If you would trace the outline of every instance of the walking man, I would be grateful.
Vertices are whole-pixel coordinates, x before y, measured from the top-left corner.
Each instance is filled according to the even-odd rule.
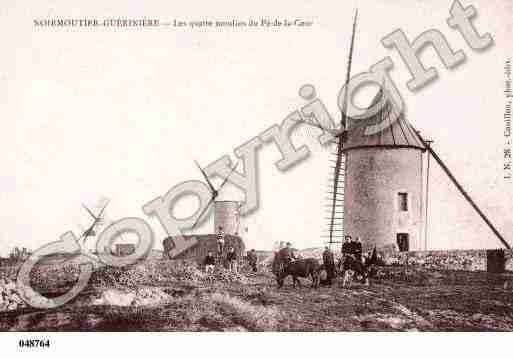
[[[350,235],[346,235],[344,238],[344,239],[341,250],[342,252],[342,258],[343,258],[351,253],[352,246],[351,243],[352,239]]]
[[[356,237],[356,239],[353,245],[354,251],[355,259],[361,263],[362,263],[362,254],[363,252],[362,247],[362,243],[360,237]]]
[[[281,248],[277,253],[278,259],[277,263],[279,264],[279,270],[283,272],[284,268],[290,264],[294,258],[294,255],[292,247],[290,242],[287,242],[285,247]]]
[[[207,255],[204,260],[205,269],[205,273],[207,274],[209,280],[212,280],[215,268],[215,258],[212,252],[213,251],[208,251]]]
[[[280,248],[279,254],[281,261],[286,265],[287,265],[294,259],[294,255],[292,247],[290,242],[287,242],[285,247],[281,249]]]
[[[234,273],[237,273],[237,255],[233,247],[230,247],[227,254],[227,259],[229,267],[229,270]]]
[[[253,272],[257,272],[257,263],[258,259],[256,254],[255,249],[251,249],[248,253],[247,258],[248,258],[248,262],[251,267]]]
[[[328,246],[326,246],[324,251],[323,254],[323,262],[327,275],[327,283],[330,287],[332,284],[332,279],[334,278],[335,270],[335,265],[333,252],[330,250]]]
[[[223,227],[220,226],[218,227],[217,238],[218,252],[219,256],[222,256],[224,248],[225,242],[225,234],[223,230]]]

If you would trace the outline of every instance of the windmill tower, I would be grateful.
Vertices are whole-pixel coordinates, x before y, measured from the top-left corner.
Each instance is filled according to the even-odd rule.
[[[216,232],[220,226],[222,227],[225,234],[235,235],[239,235],[240,225],[240,203],[236,201],[223,201],[214,201],[214,232]]]
[[[369,107],[382,102],[381,109],[374,115],[364,116],[365,120],[354,121],[346,116],[348,99],[346,93],[341,110],[341,126],[345,131],[336,136],[336,148],[333,168],[333,175],[328,193],[329,197],[329,245],[336,243],[345,235],[361,238],[364,250],[375,248],[382,249],[389,247],[405,251],[421,248],[423,195],[422,154],[426,149],[424,144],[401,112],[398,116],[385,91],[382,87]],[[382,131],[372,135],[365,135],[365,130],[369,125],[388,122],[392,116],[398,119]],[[357,16],[356,11],[353,27],[346,78],[346,86],[349,82],[354,44]]]
[[[374,248],[381,250],[392,249],[401,251],[422,250],[422,230],[427,213],[423,216],[424,201],[423,184],[423,153],[427,151],[428,155],[433,157],[458,190],[504,246],[511,251],[511,246],[463,188],[443,161],[425,139],[412,126],[406,119],[403,113],[397,113],[397,109],[382,85],[380,90],[371,103],[368,115],[357,121],[347,117],[347,91],[342,103],[340,127],[341,131],[336,132],[330,131],[317,124],[312,125],[332,134],[336,141],[332,170],[333,176],[329,184],[328,225],[328,236],[330,246],[346,235],[361,238],[364,251]],[[355,13],[345,85],[349,84],[357,17]],[[386,128],[374,134],[369,135],[365,133],[367,127],[374,124],[389,124]],[[379,103],[380,111],[374,114],[370,109]]]
[[[365,251],[375,246],[379,249],[394,248],[404,251],[423,249],[422,232],[423,222],[423,153],[427,149],[403,114],[395,114],[393,105],[388,99],[382,88],[370,105],[385,101],[380,111],[372,116],[368,116],[365,121],[348,122],[347,138],[342,149],[345,156],[346,170],[345,180],[344,225],[345,234],[360,237]],[[397,119],[382,131],[368,136],[364,132],[369,124],[378,123],[387,123],[392,116]]]

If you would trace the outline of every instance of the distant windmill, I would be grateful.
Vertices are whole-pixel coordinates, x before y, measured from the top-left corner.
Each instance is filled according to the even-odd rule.
[[[219,194],[221,190],[227,182],[229,178],[238,166],[239,161],[237,161],[223,181],[217,189],[213,185],[210,180],[203,168],[201,167],[197,161],[195,161],[196,165],[202,174],[206,181],[211,193],[211,197],[209,201],[203,209],[195,222],[191,228],[195,228],[204,214],[209,208],[212,203],[214,203]]]
[[[109,202],[109,200],[107,200],[97,215],[94,214],[88,207],[83,204],[82,205],[82,206],[89,214],[93,219],[93,221],[91,225],[85,230],[83,232],[80,238],[85,243],[88,238],[96,235],[96,233],[95,229],[98,225],[102,224],[104,220],[103,216],[106,208]]]

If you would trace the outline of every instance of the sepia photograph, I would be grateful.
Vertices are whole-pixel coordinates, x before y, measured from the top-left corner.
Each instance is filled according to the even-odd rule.
[[[142,331],[173,340],[186,333],[231,333],[244,340],[257,340],[257,332],[288,333],[311,333],[310,340],[325,340],[335,333],[360,333],[365,343],[385,332],[446,332],[513,332],[513,183],[511,126],[513,30],[512,0],[393,0],[220,2],[126,1],[6,1],[0,6],[5,52],[0,60],[2,104],[0,175],[0,338],[17,351],[47,352],[64,338],[55,333],[87,333],[108,340],[102,333],[125,333],[136,341]],[[430,334],[419,334],[419,343]]]

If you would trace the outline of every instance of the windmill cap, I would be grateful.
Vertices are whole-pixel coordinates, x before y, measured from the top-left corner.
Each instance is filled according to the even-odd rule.
[[[354,119],[348,118],[348,124],[347,139],[344,145],[343,151],[361,148],[377,147],[396,148],[413,148],[422,150],[426,150],[425,146],[411,125],[406,119],[403,112],[397,114],[397,110],[391,99],[381,87],[369,106],[368,116],[364,115],[361,119]],[[366,134],[366,130],[370,126],[393,120],[393,116],[397,118],[381,131],[373,134]],[[381,102],[381,107],[375,115],[371,113],[370,109]]]

